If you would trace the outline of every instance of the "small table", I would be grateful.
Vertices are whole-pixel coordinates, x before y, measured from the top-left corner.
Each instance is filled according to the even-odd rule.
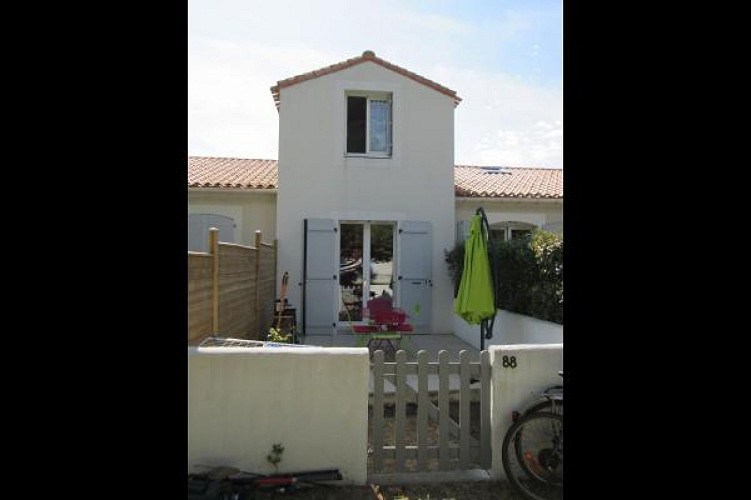
[[[370,333],[370,339],[367,345],[372,354],[380,346],[384,351],[389,350],[395,355],[397,350],[399,350],[402,337],[402,334],[398,332],[384,331],[382,332]]]
[[[371,358],[377,347],[385,348],[395,353],[399,349],[402,336],[400,332],[392,329],[391,325],[387,324],[380,324],[372,321],[367,325],[353,325],[353,330],[357,335],[357,346],[368,347]],[[364,342],[367,337],[367,343]]]

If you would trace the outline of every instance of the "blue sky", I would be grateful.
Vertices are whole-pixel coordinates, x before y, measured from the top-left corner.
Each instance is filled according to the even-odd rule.
[[[269,89],[277,81],[360,55],[364,50],[373,50],[378,56],[457,91],[463,101],[455,110],[455,164],[551,167],[563,168],[562,0],[437,0],[427,1],[405,0],[308,0],[188,0],[188,153],[194,155],[276,159],[278,155],[278,116]]]

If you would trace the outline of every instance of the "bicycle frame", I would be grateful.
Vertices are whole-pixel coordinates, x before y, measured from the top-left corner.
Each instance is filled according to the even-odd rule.
[[[539,393],[535,393],[535,398],[529,403],[524,406],[524,411],[512,411],[512,421],[516,422],[521,416],[531,412],[544,410],[562,415],[563,401],[563,385],[555,385],[547,388],[543,391]]]

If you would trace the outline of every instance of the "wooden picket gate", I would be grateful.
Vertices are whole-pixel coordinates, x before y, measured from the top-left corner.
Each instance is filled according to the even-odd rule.
[[[370,401],[369,430],[369,473],[441,471],[491,468],[490,417],[490,371],[489,352],[481,351],[479,362],[470,362],[468,351],[459,351],[459,362],[450,362],[448,351],[439,351],[437,362],[429,362],[427,351],[417,352],[417,361],[407,362],[407,352],[401,350],[396,353],[395,362],[385,362],[383,351],[375,351],[372,363],[373,385]]]

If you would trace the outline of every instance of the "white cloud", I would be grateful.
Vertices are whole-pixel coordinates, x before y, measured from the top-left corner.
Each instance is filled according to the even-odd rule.
[[[535,129],[536,128],[547,130],[551,130],[554,126],[544,120],[540,120],[542,121],[538,121],[535,125]]]
[[[259,158],[276,158],[278,154],[278,117],[269,88],[279,80],[342,60],[339,56],[311,49],[290,48],[252,43],[235,43],[218,40],[198,40],[190,52],[189,91],[189,153],[197,155],[220,155]],[[521,165],[547,167],[562,167],[562,92],[532,85],[507,75],[459,69],[443,65],[435,68],[410,69],[456,90],[463,100],[455,112],[455,161],[462,164]],[[401,66],[401,61],[391,59]]]
[[[561,89],[552,89],[527,83],[520,79],[503,74],[443,67],[436,68],[432,74],[436,80],[455,90],[464,99],[455,110],[455,159],[458,164],[552,167],[563,168],[562,145],[562,106],[563,95]],[[481,141],[485,148],[475,147]]]
[[[540,134],[542,138],[562,138],[563,134],[563,130],[561,129],[555,129],[557,130],[553,130]]]
[[[530,29],[531,25],[531,20],[529,15],[526,15],[519,12],[506,12],[506,16],[499,24],[497,28],[498,35],[502,40],[510,39],[519,33]]]
[[[528,83],[523,78],[487,68],[471,69],[459,42],[473,35],[473,26],[461,20],[435,14],[425,14],[394,0],[352,2],[348,0],[330,0],[322,7],[316,2],[254,2],[223,0],[208,2],[190,0],[189,9],[188,154],[266,158],[278,158],[278,116],[269,88],[279,80],[326,66],[361,54],[364,49],[374,50],[378,56],[456,90],[464,100],[455,110],[455,162],[464,164],[562,167],[562,91]],[[498,26],[497,37],[505,40],[534,27],[533,17],[510,14]]]
[[[196,39],[189,52],[188,102],[189,155],[213,155],[276,159],[278,155],[278,114],[269,88],[279,80],[320,67],[336,61],[331,54],[309,49],[288,48],[247,42],[234,42],[210,39]]]
[[[498,130],[497,134],[501,142],[500,143],[506,148],[513,148],[519,146],[522,141],[522,138],[520,133],[513,131],[506,131]]]

